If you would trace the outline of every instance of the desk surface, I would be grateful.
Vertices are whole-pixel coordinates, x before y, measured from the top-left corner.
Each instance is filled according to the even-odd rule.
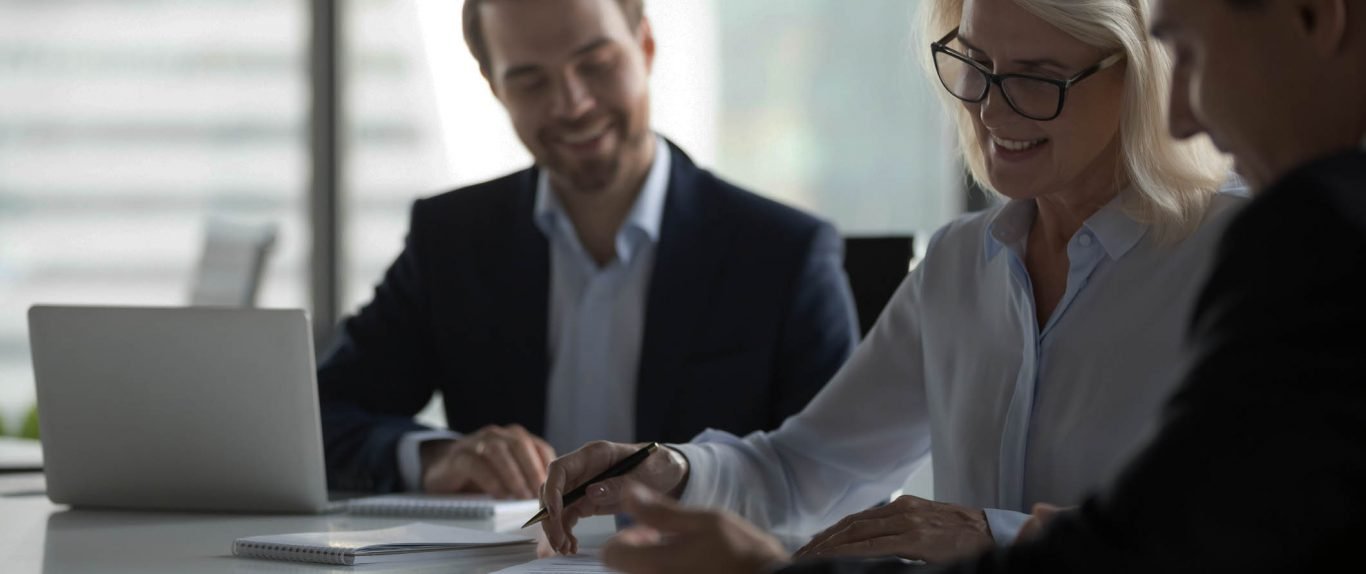
[[[339,567],[237,558],[231,555],[231,542],[240,537],[280,533],[383,528],[403,524],[413,520],[348,516],[344,514],[317,516],[284,516],[77,510],[51,503],[43,495],[6,496],[0,493],[0,563],[7,574],[79,574],[99,572],[109,574],[209,573],[363,573],[386,572],[425,573],[491,572],[536,558],[530,549],[525,557],[433,562],[397,563],[351,567]],[[585,546],[598,545],[614,530],[609,517],[597,517],[580,525],[580,535]],[[430,521],[469,528],[493,529],[490,521]],[[538,529],[534,527],[525,531],[532,536]]]

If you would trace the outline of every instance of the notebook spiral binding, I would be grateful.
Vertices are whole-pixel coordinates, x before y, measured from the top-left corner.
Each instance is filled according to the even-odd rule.
[[[349,511],[356,514],[379,516],[400,516],[479,519],[489,518],[495,516],[495,509],[486,501],[458,501],[444,500],[440,501],[394,500],[376,501],[357,501],[350,504]]]
[[[234,544],[233,554],[240,557],[340,565],[350,565],[345,549],[327,548],[280,544],[268,544],[238,541]]]

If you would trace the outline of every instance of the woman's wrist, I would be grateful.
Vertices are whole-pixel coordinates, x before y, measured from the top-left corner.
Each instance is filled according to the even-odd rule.
[[[673,481],[673,485],[667,489],[667,493],[671,498],[680,499],[686,488],[690,472],[690,465],[686,456],[679,450],[669,445],[665,444],[661,452],[665,453],[668,458],[669,477]]]

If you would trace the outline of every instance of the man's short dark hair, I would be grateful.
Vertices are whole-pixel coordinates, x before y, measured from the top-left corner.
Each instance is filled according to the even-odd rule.
[[[493,0],[465,0],[462,13],[464,38],[471,53],[478,63],[482,74],[487,78],[491,74],[489,57],[486,40],[482,27],[480,11],[480,6]],[[643,0],[615,0],[626,19],[629,28],[633,31],[637,30],[644,16]]]

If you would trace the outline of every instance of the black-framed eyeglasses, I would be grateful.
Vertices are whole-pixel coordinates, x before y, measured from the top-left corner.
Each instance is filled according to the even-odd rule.
[[[1061,114],[1068,90],[1085,79],[1122,61],[1126,55],[1117,53],[1065,80],[1060,80],[1024,74],[996,74],[982,64],[949,47],[948,43],[957,38],[960,28],[955,28],[942,39],[930,45],[937,73],[944,88],[953,96],[967,103],[980,103],[986,99],[993,84],[998,87],[1011,108],[1024,117],[1038,121],[1051,121]]]

